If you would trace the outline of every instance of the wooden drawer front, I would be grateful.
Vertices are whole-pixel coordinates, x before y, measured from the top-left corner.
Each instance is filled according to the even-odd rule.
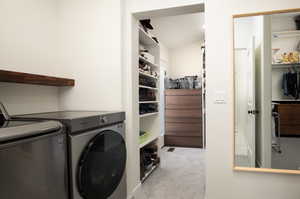
[[[197,109],[197,108],[201,109],[201,97],[199,96],[166,96],[166,109]]]
[[[167,109],[165,112],[167,119],[168,117],[173,118],[201,118],[202,116],[201,110],[200,109],[196,110],[198,109],[184,110],[173,110]]]
[[[202,124],[198,123],[193,123],[195,124],[189,123],[166,123],[166,133],[168,134],[170,132],[183,134],[190,133],[197,134],[195,135],[201,136],[202,128]]]
[[[300,136],[300,104],[278,104],[280,105],[276,105],[277,110],[280,115],[280,130],[281,136]]]
[[[182,96],[191,95],[200,95],[201,97],[201,89],[166,89],[165,91],[165,95],[173,95],[177,96],[184,95]]]
[[[185,137],[175,136],[165,135],[165,145],[168,146],[186,147],[194,147],[201,148],[203,147],[203,143],[202,137]]]
[[[165,122],[168,123],[197,123],[202,125],[202,119],[200,118],[175,118],[167,117],[166,119],[165,117]]]
[[[281,136],[294,136],[299,137],[300,135],[300,126],[299,124],[297,125],[281,125],[281,126],[280,130]]]
[[[283,104],[278,106],[278,111],[280,115],[280,120],[282,125],[295,124],[295,125],[300,124],[300,104]]]

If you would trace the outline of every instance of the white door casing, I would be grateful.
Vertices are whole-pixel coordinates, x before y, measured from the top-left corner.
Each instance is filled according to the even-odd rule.
[[[248,76],[247,85],[248,83],[247,88],[248,100],[247,98],[248,111],[247,124],[247,131],[245,135],[247,146],[247,150],[251,168],[252,167],[255,167],[255,142],[256,122],[256,118],[257,110],[256,112],[255,93],[255,85],[256,87],[255,80],[255,67],[256,69],[255,62],[255,37],[253,37],[249,48],[248,51],[248,57],[249,63],[247,71],[247,78]]]

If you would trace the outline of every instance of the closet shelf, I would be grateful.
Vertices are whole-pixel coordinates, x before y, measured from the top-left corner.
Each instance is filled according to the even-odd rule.
[[[159,103],[159,101],[139,101],[139,104],[144,104],[155,103]]]
[[[141,72],[139,72],[139,74],[144,76],[152,78],[157,80],[159,78],[154,76],[153,76],[149,74]]]
[[[149,139],[139,145],[139,147],[140,149],[153,142],[158,139],[158,136],[151,136]]]
[[[283,69],[293,67],[300,67],[300,63],[292,63],[288,64],[272,64],[272,68],[275,69]]]
[[[285,31],[273,32],[272,34],[273,38],[277,38],[290,37],[300,37],[300,30],[292,30],[290,31]]]
[[[140,117],[141,118],[149,117],[150,116],[156,115],[159,113],[157,112],[152,112],[154,113],[141,114]]]
[[[152,63],[143,57],[141,56],[139,56],[139,60],[147,64],[152,67],[159,68],[159,66],[157,65]]]
[[[293,102],[300,103],[300,99],[279,99],[277,100],[273,100],[271,101],[275,103],[280,102],[288,102],[286,103],[290,102]]]
[[[139,28],[139,35],[140,43],[147,46],[159,46],[159,44],[147,33],[140,27]]]
[[[158,88],[149,87],[147,86],[139,85],[139,88],[143,88],[151,90],[156,90],[157,92]]]
[[[41,75],[27,73],[19,72],[12,71],[0,70],[0,82],[18,83],[25,84],[30,84],[39,85],[50,86],[65,87],[70,86],[70,87],[75,85],[75,81],[74,79],[70,79],[57,77]]]

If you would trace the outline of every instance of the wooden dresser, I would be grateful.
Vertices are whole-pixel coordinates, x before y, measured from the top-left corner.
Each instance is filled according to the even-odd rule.
[[[203,148],[202,123],[202,115],[201,90],[199,89],[190,90],[186,89],[167,89],[165,92],[165,120],[166,124],[165,145],[168,146],[192,147],[196,147]]]
[[[275,107],[275,111],[279,113],[280,117],[280,129],[281,137],[300,137],[300,104],[276,104]],[[277,122],[276,129],[278,129],[278,124]],[[275,131],[278,132],[278,131],[279,130]]]

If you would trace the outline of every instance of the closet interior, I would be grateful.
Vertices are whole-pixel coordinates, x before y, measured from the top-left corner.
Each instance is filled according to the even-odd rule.
[[[272,112],[273,126],[272,146],[273,152],[272,163],[272,167],[277,168],[287,168],[300,169],[300,165],[296,162],[300,160],[294,152],[300,150],[300,93],[300,61],[299,57],[300,49],[300,25],[298,20],[300,13],[290,13],[288,14],[274,15],[271,20],[272,38]]]
[[[140,179],[143,183],[161,164],[161,153],[163,147],[182,147],[205,148],[204,124],[203,100],[206,98],[202,88],[205,80],[205,75],[201,72],[205,69],[204,40],[204,13],[194,13],[192,14],[139,20],[137,28],[138,34],[138,53],[136,57],[138,66],[132,66],[137,69],[138,79],[135,84],[138,90],[139,130],[140,166]],[[186,29],[182,29],[182,25],[187,25]],[[169,36],[171,31],[174,35],[173,37]],[[186,35],[183,34],[188,34],[185,39],[181,39]]]

